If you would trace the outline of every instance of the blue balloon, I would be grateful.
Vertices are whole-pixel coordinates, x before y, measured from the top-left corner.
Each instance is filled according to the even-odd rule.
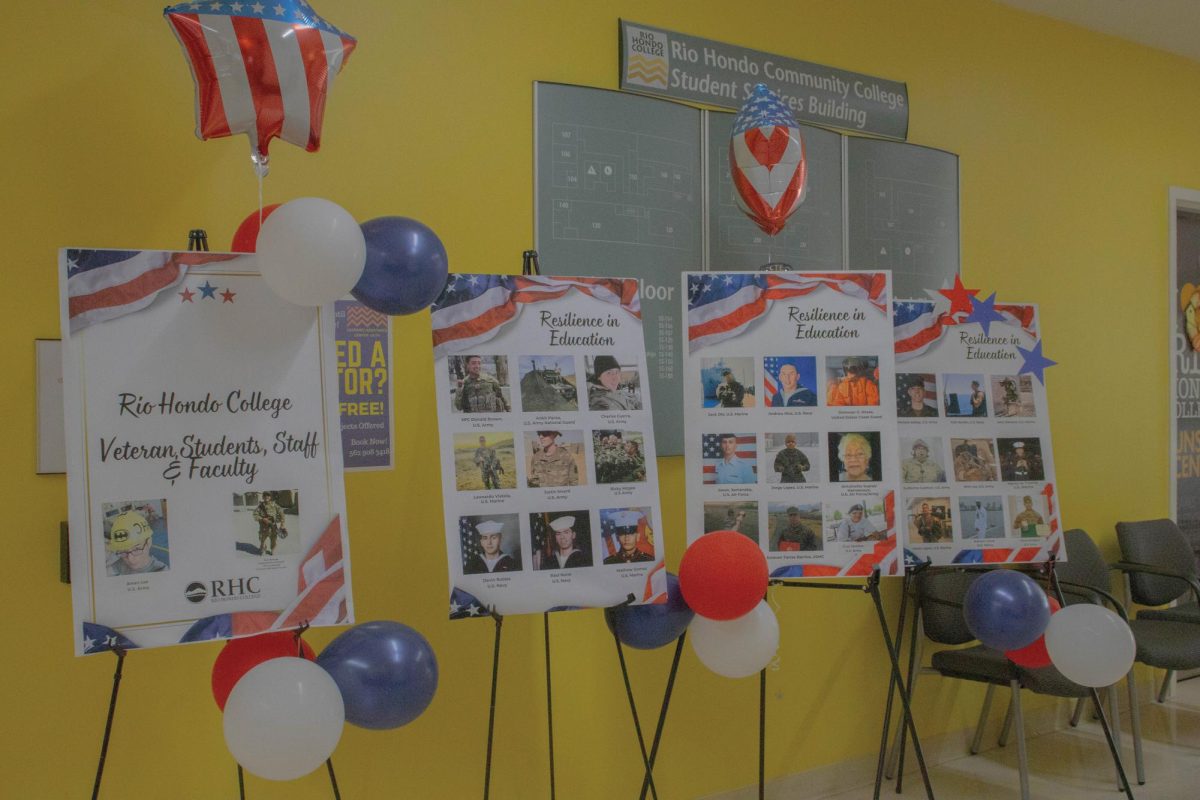
[[[1022,573],[1004,569],[997,569],[983,575],[973,582],[964,599],[964,615],[968,630],[985,645],[1003,651],[1020,649],[1032,643],[1043,635],[1050,620],[1050,608],[1046,594],[1036,582]]]
[[[625,606],[612,609],[605,615],[610,631],[614,630],[623,644],[638,649],[656,649],[672,642],[682,635],[694,617],[694,613],[687,605],[680,590],[677,576],[667,573],[667,603]]]
[[[443,244],[432,230],[418,221],[403,217],[380,217],[360,224],[366,243],[366,261],[362,275],[352,292],[355,298],[372,309],[390,315],[411,314],[426,308],[438,297],[445,285],[448,273],[448,258]]]
[[[328,671],[341,691],[345,705],[346,721],[363,728],[379,730],[397,728],[417,718],[432,702],[438,683],[438,668],[435,655],[427,640],[415,630],[398,622],[384,620],[369,622],[352,627],[333,640],[317,657],[316,662]]]

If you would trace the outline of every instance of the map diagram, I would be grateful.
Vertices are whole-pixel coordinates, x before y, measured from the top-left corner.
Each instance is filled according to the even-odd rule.
[[[952,281],[959,268],[958,157],[950,153],[901,143],[852,138],[848,142],[848,175],[850,266],[857,270],[892,269],[896,297],[924,297],[924,289],[941,287],[944,281]]]

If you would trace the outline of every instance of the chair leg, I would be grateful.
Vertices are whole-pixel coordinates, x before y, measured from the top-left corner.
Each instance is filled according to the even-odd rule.
[[[998,741],[999,747],[1007,747],[1008,739],[1012,727],[1016,695],[1014,694],[1009,704]]]
[[[1132,667],[1126,678],[1129,697],[1131,724],[1131,730],[1134,747],[1137,781],[1140,786],[1145,784],[1145,776],[1142,744],[1140,726],[1140,715],[1134,671]]]
[[[1167,670],[1164,676],[1157,698],[1157,702],[1161,704],[1165,702],[1170,686],[1172,680],[1176,671],[1172,670]]]
[[[1017,744],[1021,794],[1022,800],[1031,800],[1028,771],[1028,761],[1025,738],[1023,727],[1023,718],[1020,699],[1020,684],[1018,680],[1014,680],[1010,682],[1012,694],[1012,701],[1011,705],[1013,726],[1015,727]]]
[[[1110,709],[1110,727],[1117,753],[1121,753],[1121,732],[1117,689],[1115,685],[1107,688],[1106,693]],[[1119,772],[1114,765],[1116,777],[1117,791],[1124,791],[1125,787]]]
[[[979,745],[983,740],[983,729],[987,726],[988,714],[992,709],[992,695],[996,693],[996,684],[988,683],[987,693],[983,697],[983,708],[979,709],[979,724],[975,726],[975,736],[971,741],[971,755],[977,755],[979,752]]]
[[[1070,719],[1069,723],[1071,727],[1077,727],[1079,723],[1087,702],[1087,697],[1080,697],[1077,701]]]

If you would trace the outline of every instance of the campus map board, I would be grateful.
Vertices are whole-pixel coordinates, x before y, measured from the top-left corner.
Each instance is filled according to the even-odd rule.
[[[929,559],[936,565],[967,563],[1024,563],[1066,558],[1049,423],[1046,389],[1040,376],[1022,371],[1027,360],[1020,350],[1033,351],[1041,341],[1037,307],[1029,304],[996,304],[989,325],[967,320],[964,311],[951,311],[949,304],[924,300],[896,300],[894,311],[896,342],[896,393],[887,399],[896,405],[899,440],[898,463],[902,488],[898,514],[907,535],[907,546],[919,560]]]
[[[486,607],[503,614],[542,612],[564,607],[607,607],[631,600],[637,604],[665,602],[666,577],[651,398],[645,387],[646,367],[637,279],[451,274],[431,313],[446,538],[452,619]]]
[[[685,456],[688,542],[715,531],[731,529],[752,539],[764,551],[772,575],[780,577],[820,577],[869,574],[877,565],[885,576],[903,572],[903,538],[896,521],[896,407],[882,399],[894,396],[893,347],[888,273],[695,272],[684,275],[688,322],[684,380]]]
[[[897,291],[909,297],[950,283],[959,269],[958,158],[953,154],[900,142],[886,142],[847,136],[803,124],[810,182],[806,199],[777,238],[765,236],[736,208],[727,166],[728,138],[734,114],[698,109],[672,101],[601,89],[537,82],[534,87],[535,240],[544,273],[554,275],[631,275],[642,278],[650,388],[658,399],[657,435],[660,455],[683,453],[682,421],[674,411],[684,400],[679,380],[683,361],[677,288],[683,270],[758,270],[771,260],[786,263],[794,270],[891,270]]]
[[[271,629],[353,623],[332,307],[302,308],[282,300],[261,280],[253,255],[69,249],[59,253],[72,586],[77,654],[243,636]]]

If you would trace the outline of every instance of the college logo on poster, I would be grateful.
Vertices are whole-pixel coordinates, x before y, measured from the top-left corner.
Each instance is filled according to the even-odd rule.
[[[669,63],[668,53],[669,41],[666,34],[630,26],[627,30],[626,49],[626,83],[649,87],[667,88]]]

